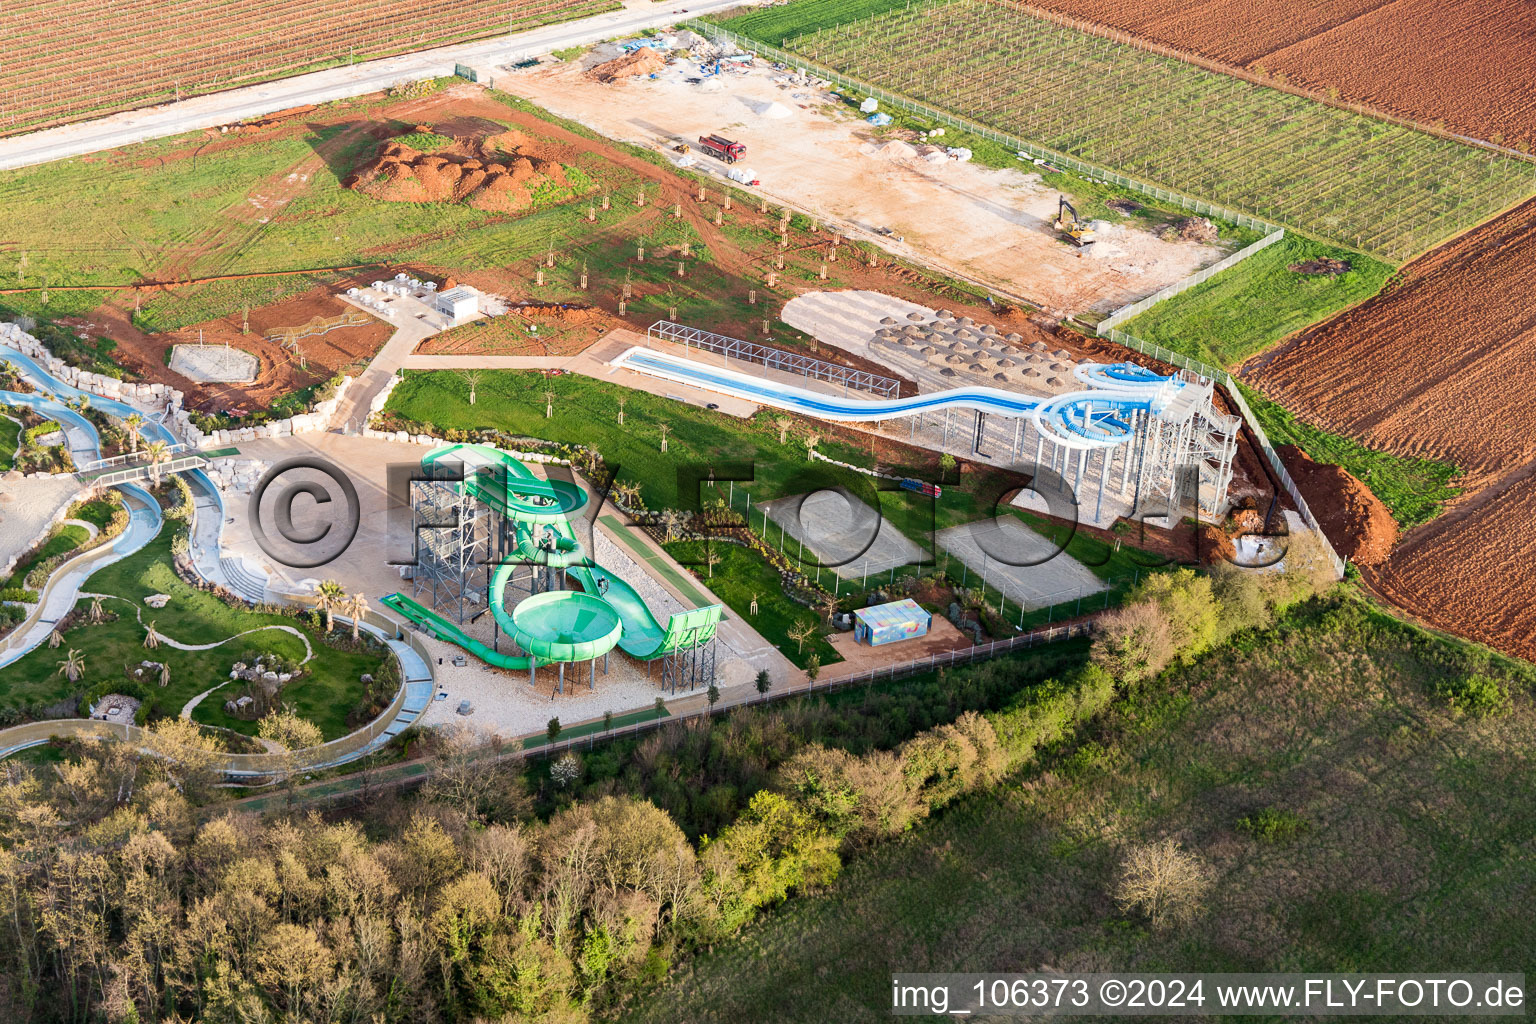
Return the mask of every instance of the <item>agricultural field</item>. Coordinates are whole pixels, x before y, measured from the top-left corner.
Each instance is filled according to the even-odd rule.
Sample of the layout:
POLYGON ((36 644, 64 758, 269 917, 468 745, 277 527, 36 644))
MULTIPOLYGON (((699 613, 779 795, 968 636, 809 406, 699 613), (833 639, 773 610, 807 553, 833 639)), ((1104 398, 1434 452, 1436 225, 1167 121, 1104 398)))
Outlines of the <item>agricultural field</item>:
MULTIPOLYGON (((1531 193, 1536 183, 1528 163, 1268 88, 1048 21, 992 0, 951 0, 879 13, 842 26, 764 40, 818 65, 1092 163, 1304 231, 1311 235, 1394 262, 1411 258, 1531 193)), ((822 20, 819 5, 802 3, 782 10, 782 26, 796 7, 822 20)))
POLYGON ((530 28, 618 8, 617 0, 514 0, 510 3, 487 3, 482 0, 366 0, 339 5, 318 0, 205 0, 62 3, 57 0, 22 0, 0 9, 0 31, 12 56, 0 69, 0 136, 352 62, 530 28))
POLYGON ((1291 613, 1276 629, 1248 635, 1137 690, 994 790, 968 797, 852 861, 823 893, 797 896, 726 942, 684 964, 619 1018, 630 1024, 751 1021, 808 1022, 888 1020, 891 971, 1250 971, 1291 966, 1344 972, 1431 969, 1433 964, 1496 965, 1530 972, 1536 932, 1522 896, 1536 881, 1528 840, 1536 823, 1528 752, 1536 738, 1532 671, 1468 644, 1427 634, 1347 597, 1318 600, 1291 613), (1131 849, 1170 838, 1202 868, 1206 881, 1192 921, 1155 925, 1116 906, 1115 878, 1131 849))
POLYGON ((1536 30, 1536 8, 1524 0, 1480 0, 1476 3, 1445 3, 1440 0, 1317 0, 1304 4, 1256 4, 1243 0, 1209 0, 1195 5, 1179 0, 1031 0, 1032 6, 1057 15, 1086 21, 1315 92, 1331 100, 1362 104, 1447 131, 1529 151, 1536 143, 1536 95, 1529 87, 1533 73, 1530 41, 1536 30))
MULTIPOLYGON (((1527 658, 1535 655, 1536 620, 1529 586, 1536 557, 1531 545, 1532 479, 1536 450, 1531 434, 1528 383, 1536 371, 1536 324, 1531 297, 1536 278, 1529 255, 1536 240, 1535 201, 1406 266, 1393 287, 1336 318, 1304 332, 1246 364, 1245 377, 1301 420, 1379 452, 1452 463, 1463 472, 1454 482, 1463 492, 1444 515, 1407 534, 1385 563, 1366 571, 1366 578, 1399 605, 1429 621, 1527 658)), ((1433 495, 1436 483, 1425 477, 1423 493, 1433 495)))

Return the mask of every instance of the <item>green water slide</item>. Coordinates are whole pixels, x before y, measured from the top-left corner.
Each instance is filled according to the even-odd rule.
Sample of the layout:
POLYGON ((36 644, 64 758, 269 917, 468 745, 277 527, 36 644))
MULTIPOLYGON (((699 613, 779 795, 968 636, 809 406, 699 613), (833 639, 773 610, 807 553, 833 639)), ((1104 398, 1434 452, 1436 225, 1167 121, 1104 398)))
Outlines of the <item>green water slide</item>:
POLYGON ((654 660, 681 649, 702 644, 714 637, 723 609, 713 605, 673 614, 663 627, 631 585, 588 559, 567 518, 587 504, 587 492, 570 481, 540 479, 518 460, 489 446, 464 444, 434 450, 423 459, 424 469, 440 466, 463 470, 461 486, 466 493, 513 522, 515 544, 512 558, 496 566, 490 582, 490 609, 501 629, 529 655, 502 655, 437 613, 398 592, 385 598, 384 603, 406 618, 497 667, 530 668, 530 655, 539 663, 591 660, 616 646, 635 659, 654 660), (562 569, 583 587, 584 592, 554 591, 532 596, 508 611, 503 597, 515 571, 530 563, 562 569))

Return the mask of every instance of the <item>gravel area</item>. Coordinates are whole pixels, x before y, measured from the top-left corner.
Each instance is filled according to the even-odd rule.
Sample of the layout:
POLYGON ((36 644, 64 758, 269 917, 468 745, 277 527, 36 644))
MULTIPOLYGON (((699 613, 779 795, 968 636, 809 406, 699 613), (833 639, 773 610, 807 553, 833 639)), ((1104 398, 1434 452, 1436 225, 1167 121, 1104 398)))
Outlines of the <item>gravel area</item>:
POLYGON ((7 474, 0 477, 0 568, 8 567, 28 549, 43 538, 55 516, 81 492, 81 484, 72 474, 47 478, 26 478, 7 474))
MULTIPOLYGON (((441 662, 432 666, 445 699, 433 701, 419 722, 428 727, 468 726, 482 733, 513 737, 543 730, 552 716, 567 724, 601 716, 606 711, 621 713, 651 706, 657 697, 671 699, 689 696, 688 690, 672 695, 661 690, 661 667, 632 660, 616 648, 607 658, 607 672, 599 659, 594 680, 586 663, 567 664, 564 691, 557 691, 558 669, 554 666, 539 668, 534 685, 526 671, 504 671, 491 668, 453 645, 423 637, 423 642, 441 662), (469 716, 456 713, 462 700, 470 700, 475 711, 469 716), (455 666, 452 659, 465 654, 465 665, 455 666)), ((660 620, 684 606, 656 582, 601 531, 594 531, 594 560, 633 586, 660 620)), ((717 683, 722 691, 750 685, 756 672, 725 640, 716 639, 717 683)), ((490 616, 484 616, 466 631, 490 641, 490 616)))

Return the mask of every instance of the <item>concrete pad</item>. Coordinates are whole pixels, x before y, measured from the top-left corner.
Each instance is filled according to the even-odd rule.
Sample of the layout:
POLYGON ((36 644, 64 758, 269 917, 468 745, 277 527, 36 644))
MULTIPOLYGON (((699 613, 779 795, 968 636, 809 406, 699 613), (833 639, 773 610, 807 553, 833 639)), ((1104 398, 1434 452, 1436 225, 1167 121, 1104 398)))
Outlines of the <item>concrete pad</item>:
POLYGON ((923 556, 923 550, 857 497, 834 490, 822 490, 806 495, 793 496, 761 504, 758 509, 767 511, 767 517, 817 556, 817 561, 844 579, 860 579, 867 575, 876 575, 919 561, 923 556))
POLYGON ((949 528, 938 533, 937 541, 940 548, 961 562, 968 570, 964 573, 950 572, 957 577, 964 575, 967 586, 978 585, 980 577, 1004 594, 1007 600, 1029 609, 1044 607, 1109 589, 1091 570, 1063 551, 1058 551, 1054 542, 1031 529, 1018 519, 1008 516, 949 528))

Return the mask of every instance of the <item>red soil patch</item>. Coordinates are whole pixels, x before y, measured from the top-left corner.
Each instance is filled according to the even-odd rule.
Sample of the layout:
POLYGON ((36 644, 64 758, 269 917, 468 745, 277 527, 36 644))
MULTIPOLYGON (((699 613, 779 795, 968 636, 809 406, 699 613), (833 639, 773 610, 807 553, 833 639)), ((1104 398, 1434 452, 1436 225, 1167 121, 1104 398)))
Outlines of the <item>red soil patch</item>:
POLYGON ((587 72, 588 77, 603 83, 611 83, 618 82, 633 76, 646 75, 663 70, 666 66, 665 58, 650 48, 643 48, 634 52, 596 66, 587 72))
POLYGON ((1439 0, 1311 0, 1307 3, 1254 4, 1251 0, 1207 0, 1193 5, 1186 0, 1033 0, 1029 6, 1125 32, 1212 61, 1248 70, 1284 75, 1289 84, 1331 95, 1429 125, 1443 121, 1449 131, 1491 141, 1536 143, 1536 91, 1529 85, 1536 76, 1536 7, 1527 0, 1480 0, 1455 4, 1439 0))
POLYGON ((270 405, 276 398, 327 379, 345 367, 368 361, 395 329, 380 319, 300 340, 298 354, 266 339, 268 329, 302 326, 314 317, 331 317, 355 309, 334 297, 335 288, 321 286, 285 301, 249 311, 249 333, 243 333, 241 312, 165 334, 146 334, 133 326, 123 311, 109 305, 96 310, 86 319, 74 318, 64 321, 78 325, 90 324, 93 332, 112 337, 117 343, 115 358, 145 381, 165 383, 184 392, 187 407, 205 412, 252 412, 270 405), (200 330, 205 345, 228 345, 257 355, 260 365, 257 380, 249 384, 200 384, 174 372, 165 365, 166 351, 175 344, 197 344, 200 330), (308 366, 300 366, 300 353, 308 366))
POLYGON ((1290 445, 1281 445, 1276 449, 1329 540, 1340 555, 1360 565, 1376 565, 1387 558, 1398 538, 1398 527, 1388 508, 1367 486, 1339 466, 1315 462, 1302 450, 1290 445))
POLYGON ((511 214, 527 209, 532 204, 534 191, 547 182, 562 186, 569 185, 564 168, 524 134, 513 130, 486 138, 457 140, 453 146, 427 154, 398 141, 384 142, 377 156, 358 170, 343 185, 374 199, 391 202, 421 202, 462 203, 481 210, 511 214))
POLYGON ((1252 360, 1245 373, 1269 395, 1307 421, 1379 449, 1448 460, 1467 471, 1463 485, 1472 490, 1536 458, 1536 431, 1531 430, 1530 389, 1536 376, 1536 200, 1405 266, 1398 283, 1374 298, 1252 360))

